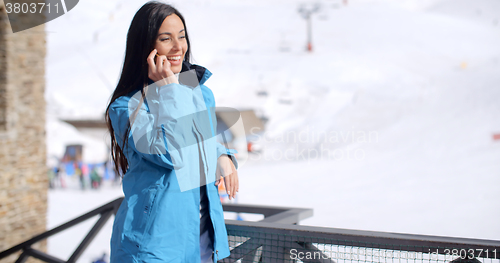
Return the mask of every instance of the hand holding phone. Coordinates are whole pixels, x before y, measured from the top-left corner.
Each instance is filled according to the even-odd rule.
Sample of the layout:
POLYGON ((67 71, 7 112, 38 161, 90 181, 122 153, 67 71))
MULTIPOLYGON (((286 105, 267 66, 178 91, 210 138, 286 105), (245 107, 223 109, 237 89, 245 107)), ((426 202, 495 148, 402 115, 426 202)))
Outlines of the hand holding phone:
POLYGON ((147 61, 149 65, 148 70, 148 77, 156 83, 159 82, 160 86, 166 85, 172 83, 178 83, 176 75, 172 72, 170 63, 165 55, 161 55, 157 54, 157 50, 155 49, 148 55, 147 61), (156 55, 156 63, 153 61, 156 55))

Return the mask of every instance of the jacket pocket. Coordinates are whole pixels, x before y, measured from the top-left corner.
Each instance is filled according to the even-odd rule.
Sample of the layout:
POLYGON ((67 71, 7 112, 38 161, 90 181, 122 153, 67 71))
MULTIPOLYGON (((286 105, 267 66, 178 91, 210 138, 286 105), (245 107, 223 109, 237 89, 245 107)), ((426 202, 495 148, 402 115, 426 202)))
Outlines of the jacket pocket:
POLYGON ((142 190, 142 197, 143 199, 140 208, 141 214, 138 221, 138 227, 137 232, 141 234, 137 239, 139 247, 144 243, 144 238, 147 233, 152 221, 152 217, 154 217, 154 211, 156 206, 156 202, 158 193, 158 188, 161 187, 157 184, 146 189, 142 190))

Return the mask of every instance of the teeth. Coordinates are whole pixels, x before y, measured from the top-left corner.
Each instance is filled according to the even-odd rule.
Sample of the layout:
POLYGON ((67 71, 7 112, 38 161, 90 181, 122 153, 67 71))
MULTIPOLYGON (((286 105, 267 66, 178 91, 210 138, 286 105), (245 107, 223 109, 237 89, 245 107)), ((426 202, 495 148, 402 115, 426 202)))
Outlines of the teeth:
POLYGON ((177 56, 173 57, 167 57, 168 60, 177 60, 181 59, 181 56, 177 56))

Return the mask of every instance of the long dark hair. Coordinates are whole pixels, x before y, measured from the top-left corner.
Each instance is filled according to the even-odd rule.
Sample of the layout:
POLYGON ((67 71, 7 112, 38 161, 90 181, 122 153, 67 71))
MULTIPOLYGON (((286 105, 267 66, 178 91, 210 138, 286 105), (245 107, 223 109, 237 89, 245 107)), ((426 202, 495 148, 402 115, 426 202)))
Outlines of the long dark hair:
MULTIPOLYGON (((183 17, 177 9, 167 4, 156 1, 149 1, 140 8, 135 15, 130 25, 127 36, 125 56, 122 72, 118 83, 112 95, 105 112, 105 118, 111 138, 111 156, 114 162, 115 171, 122 177, 128 169, 128 163, 126 158, 115 137, 109 114, 110 105, 118 98, 135 90, 141 90, 143 100, 145 98, 144 89, 149 83, 147 57, 154 48, 158 32, 163 22, 167 16, 174 14, 180 18, 184 26, 186 39, 188 48, 183 60, 190 63, 191 53, 190 43, 185 21, 183 17)), ((130 121, 124 136, 122 145, 125 146, 130 130, 130 121)))

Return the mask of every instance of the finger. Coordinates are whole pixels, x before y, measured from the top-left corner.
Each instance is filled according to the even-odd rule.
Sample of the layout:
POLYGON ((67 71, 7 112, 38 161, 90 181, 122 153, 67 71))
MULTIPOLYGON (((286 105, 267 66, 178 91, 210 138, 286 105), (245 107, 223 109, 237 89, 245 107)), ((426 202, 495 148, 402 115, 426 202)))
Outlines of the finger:
POLYGON ((231 200, 231 193, 232 193, 231 189, 231 185, 230 176, 226 176, 225 179, 225 183, 226 191, 228 195, 230 200, 231 200))
POLYGON ((232 174, 231 174, 227 176, 228 178, 229 183, 230 187, 228 189, 228 193, 232 199, 234 193, 233 188, 233 178, 232 174))
POLYGON ((235 171, 233 174, 234 179, 233 180, 233 199, 236 195, 236 193, 238 185, 238 179, 237 174, 235 171))
POLYGON ((236 191, 234 192, 239 192, 239 177, 237 171, 235 172, 236 176, 236 191))
POLYGON ((219 185, 221 180, 220 181, 221 177, 221 174, 220 169, 218 166, 216 169, 216 179, 215 177, 216 184, 214 185, 219 185))
POLYGON ((235 192, 236 186, 236 180, 235 175, 233 172, 231 175, 231 188, 232 198, 235 198, 236 190, 235 192))
POLYGON ((229 158, 229 162, 231 169, 231 174, 232 190, 231 188, 233 198, 235 197, 238 186, 238 177, 236 169, 233 162, 232 162, 231 158, 229 158))
POLYGON ((157 56, 156 59, 156 72, 157 74, 160 73, 163 67, 163 63, 162 59, 163 60, 161 56, 157 56))
MULTIPOLYGON (((155 72, 156 68, 154 61, 154 58, 157 53, 157 50, 155 49, 148 55, 147 60, 147 61, 149 65, 149 74, 151 74, 155 72)), ((151 79, 151 76, 150 77, 151 79)))
POLYGON ((166 58, 163 61, 163 65, 162 65, 163 67, 161 72, 161 76, 164 78, 166 78, 170 75, 169 72, 172 72, 170 66, 171 68, 171 65, 168 59, 168 58, 164 57, 166 58))
POLYGON ((165 59, 167 58, 163 55, 159 55, 161 56, 157 56, 156 71, 157 74, 161 76, 161 72, 162 72, 164 66, 163 63, 164 59, 165 59))

